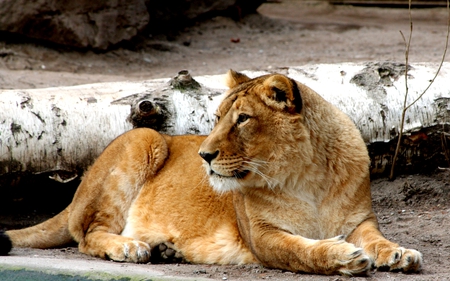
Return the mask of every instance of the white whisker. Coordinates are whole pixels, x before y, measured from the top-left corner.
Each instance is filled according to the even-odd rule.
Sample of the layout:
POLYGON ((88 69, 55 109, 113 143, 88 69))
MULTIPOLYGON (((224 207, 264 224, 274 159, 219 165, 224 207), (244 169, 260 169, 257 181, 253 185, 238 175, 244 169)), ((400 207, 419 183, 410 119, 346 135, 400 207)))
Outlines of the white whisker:
POLYGON ((270 163, 266 161, 255 159, 247 159, 249 160, 244 160, 243 163, 247 164, 246 167, 248 170, 253 172, 261 177, 267 184, 269 188, 270 189, 274 189, 277 184, 279 184, 278 180, 268 176, 262 172, 261 173, 260 168, 264 168, 268 166, 269 166, 270 163))

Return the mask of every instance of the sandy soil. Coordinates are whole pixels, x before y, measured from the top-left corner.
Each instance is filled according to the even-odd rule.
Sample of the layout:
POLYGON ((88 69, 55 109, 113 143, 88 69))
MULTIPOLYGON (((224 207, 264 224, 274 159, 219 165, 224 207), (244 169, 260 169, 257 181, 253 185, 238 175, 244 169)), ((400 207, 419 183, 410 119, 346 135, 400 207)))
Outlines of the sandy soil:
MULTIPOLYGON (((181 69, 189 69, 193 75, 216 74, 225 73, 230 67, 237 70, 252 69, 269 69, 276 70, 288 66, 318 63, 358 62, 373 61, 404 61, 404 44, 400 31, 408 37, 409 31, 408 11, 403 9, 368 8, 345 6, 334 7, 322 2, 284 1, 280 3, 266 3, 259 9, 260 15, 248 16, 237 23, 224 17, 197 24, 171 36, 155 35, 136 39, 132 44, 125 44, 105 53, 72 50, 17 38, 0 39, 0 89, 47 87, 109 81, 132 80, 172 77, 181 69)), ((450 170, 443 169, 431 175, 405 175, 391 182, 385 179, 377 179, 372 181, 374 208, 378 215, 382 230, 388 238, 406 247, 416 248, 424 254, 424 268, 422 274, 406 275, 400 273, 376 272, 369 280, 450 280, 450 201, 450 170)), ((328 277, 299 274, 266 269, 259 266, 141 265, 154 267, 173 275, 234 280, 255 280, 260 279, 285 280, 357 280, 361 279, 335 276, 328 277)), ((447 12, 441 8, 413 10, 414 30, 410 58, 410 62, 440 62, 445 43, 447 12)), ((78 253, 76 247, 53 250, 15 250, 14 254, 33 255, 37 254, 71 258, 92 259, 78 253)))

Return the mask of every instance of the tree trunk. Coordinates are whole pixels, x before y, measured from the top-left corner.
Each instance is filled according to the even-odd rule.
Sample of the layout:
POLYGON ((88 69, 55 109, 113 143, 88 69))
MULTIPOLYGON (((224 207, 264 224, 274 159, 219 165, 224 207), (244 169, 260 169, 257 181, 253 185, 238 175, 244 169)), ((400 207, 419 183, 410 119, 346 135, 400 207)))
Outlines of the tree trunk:
MULTIPOLYGON (((222 82, 222 76, 203 76, 192 79, 187 71, 181 71, 175 78, 138 82, 102 83, 69 87, 23 90, 0 90, 0 177, 23 172, 34 174, 54 172, 53 179, 64 182, 77 177, 91 164, 109 142, 122 133, 134 127, 150 127, 167 134, 208 134, 213 127, 214 113, 221 100, 221 95, 226 89, 222 82)), ((405 65, 394 63, 311 65, 278 69, 273 71, 285 74, 307 85, 349 115, 356 124, 368 146, 372 161, 371 173, 378 176, 389 170, 399 128, 405 92, 405 65)), ((447 143, 450 102, 450 64, 445 64, 429 91, 406 113, 405 136, 398 164, 398 172, 410 172, 434 169, 439 165, 448 165, 447 143)), ((420 95, 434 75, 438 66, 427 64, 416 64, 409 67, 409 103, 420 95)), ((252 78, 264 72, 244 72, 252 78)))

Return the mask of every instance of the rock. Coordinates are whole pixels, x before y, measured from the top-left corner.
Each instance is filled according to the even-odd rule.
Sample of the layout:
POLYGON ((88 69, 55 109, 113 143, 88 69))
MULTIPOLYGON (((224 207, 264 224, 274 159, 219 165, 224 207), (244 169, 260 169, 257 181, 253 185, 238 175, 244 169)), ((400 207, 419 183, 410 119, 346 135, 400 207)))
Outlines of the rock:
POLYGON ((147 0, 115 0, 93 1, 84 0, 76 1, 54 0, 37 0, 33 1, 21 0, 2 0, 0 7, 0 31, 4 31, 21 34, 36 39, 41 39, 59 44, 82 48, 88 48, 104 50, 122 41, 130 40, 146 28, 153 33, 165 33, 176 30, 196 20, 205 19, 220 15, 229 16, 238 19, 249 13, 255 12, 257 7, 262 4, 265 0, 221 0, 217 1, 211 0, 194 0, 190 1, 172 0, 161 1, 147 0))
POLYGON ((150 15, 151 20, 149 28, 152 32, 175 30, 195 20, 210 18, 216 16, 224 16, 231 17, 237 20, 246 15, 251 13, 255 13, 257 8, 266 0, 193 0, 189 1, 177 0, 168 0, 164 1, 146 0, 146 4, 150 15))
POLYGON ((83 48, 106 49, 110 46, 122 41, 131 39, 149 23, 149 15, 144 0, 87 1, 43 0, 30 1, 24 0, 2 0, 0 7, 0 30, 22 34, 28 37, 45 40, 60 44, 83 48))

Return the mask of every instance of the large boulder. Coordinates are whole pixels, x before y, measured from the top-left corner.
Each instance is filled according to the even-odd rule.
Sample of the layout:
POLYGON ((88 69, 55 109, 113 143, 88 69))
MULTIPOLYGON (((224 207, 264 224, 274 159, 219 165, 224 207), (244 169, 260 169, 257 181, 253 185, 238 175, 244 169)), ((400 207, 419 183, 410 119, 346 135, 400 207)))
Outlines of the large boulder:
POLYGON ((254 11, 265 0, 191 0, 187 1, 179 0, 167 0, 163 1, 151 0, 80 0, 76 1, 56 0, 0 0, 0 31, 4 31, 22 34, 28 37, 45 40, 59 44, 82 48, 105 49, 122 41, 129 40, 147 27, 153 32, 164 32, 179 28, 193 20, 207 18, 218 15, 225 15, 239 17, 254 11))
POLYGON ((144 0, 79 0, 75 1, 57 0, 2 0, 0 7, 0 30, 17 33, 33 38, 46 40, 60 44, 84 48, 104 49, 121 41, 131 39, 149 23, 149 15, 144 0))
POLYGON ((167 0, 163 1, 153 0, 145 0, 150 16, 149 30, 152 32, 164 32, 168 30, 175 30, 196 20, 207 19, 216 16, 222 16, 231 17, 236 20, 238 20, 247 14, 254 13, 259 6, 267 0, 180 0, 167 0))

